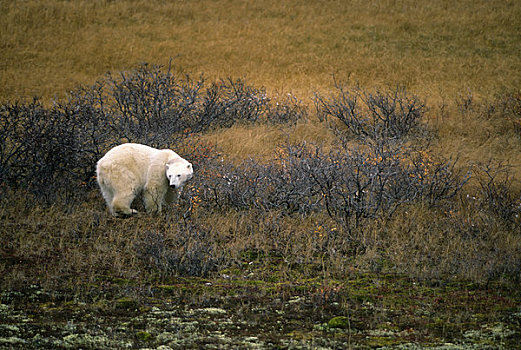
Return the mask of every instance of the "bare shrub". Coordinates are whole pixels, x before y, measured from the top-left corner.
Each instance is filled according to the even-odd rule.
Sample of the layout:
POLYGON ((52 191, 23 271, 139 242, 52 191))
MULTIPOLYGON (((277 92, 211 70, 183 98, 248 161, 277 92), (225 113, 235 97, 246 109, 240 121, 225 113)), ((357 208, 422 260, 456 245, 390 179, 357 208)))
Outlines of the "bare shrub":
POLYGON ((490 163, 478 165, 476 169, 477 176, 476 177, 479 187, 478 192, 475 197, 481 210, 485 210, 492 215, 497 217, 507 223, 512 224, 519 222, 521 214, 521 194, 516 192, 512 187, 513 183, 510 167, 500 164, 490 163))
POLYGON ((16 186, 20 181, 26 177, 27 170, 25 166, 27 162, 25 159, 29 145, 25 140, 25 134, 30 135, 34 122, 44 118, 46 111, 38 100, 33 100, 30 104, 24 105, 19 103, 2 105, 0 109, 0 151, 0 178, 5 185, 16 186))
POLYGON ((332 217, 338 220, 348 229, 356 227, 365 219, 393 215, 396 209, 405 203, 422 202, 434 206, 455 196, 469 177, 454 170, 454 162, 429 160, 423 153, 409 150, 402 150, 398 147, 390 148, 377 144, 370 148, 350 148, 346 146, 325 152, 321 147, 301 144, 287 146, 280 150, 278 158, 268 163, 260 163, 251 159, 236 166, 228 163, 216 162, 207 165, 207 169, 199 175, 197 187, 201 190, 202 201, 208 208, 244 210, 280 210, 287 215, 295 214, 306 215, 324 210, 332 217))
MULTIPOLYGON (((143 64, 134 70, 114 76, 110 74, 90 87, 80 87, 70 92, 66 100, 55 102, 51 108, 44 107, 37 99, 29 103, 3 104, 0 109, 0 178, 4 186, 23 188, 34 194, 36 199, 50 203, 60 196, 70 202, 83 197, 78 195, 95 185, 94 176, 95 163, 112 146, 125 142, 143 143, 158 148, 182 148, 189 144, 196 144, 194 133, 218 127, 228 127, 236 123, 270 122, 294 122, 304 115, 304 110, 296 100, 288 99, 286 103, 273 106, 263 89, 256 89, 239 80, 227 79, 206 88, 203 77, 193 81, 189 75, 174 74, 170 65, 165 71, 162 67, 143 64)), ((216 156, 202 153, 214 150, 210 148, 203 147, 195 151, 196 162, 216 156)))
POLYGON ((229 127, 238 122, 257 122, 269 109, 269 101, 263 89, 257 89, 247 85, 241 80, 233 80, 229 78, 212 84, 206 91, 203 98, 201 111, 193 125, 194 131, 199 132, 207 130, 212 127, 229 127))
POLYGON ((295 124, 299 121, 307 118, 307 108, 304 107, 302 103, 298 98, 291 94, 287 94, 284 98, 278 98, 272 99, 269 110, 267 112, 265 118, 267 123, 274 124, 295 124))
POLYGON ((199 112, 198 108, 199 100, 204 81, 200 79, 194 82, 189 76, 180 77, 171 72, 171 66, 165 72, 158 66, 149 67, 146 63, 134 70, 120 73, 120 77, 116 78, 109 74, 106 79, 109 85, 108 100, 112 114, 112 127, 118 139, 124 139, 130 142, 142 143, 155 147, 159 147, 167 145, 184 134, 190 132, 191 122, 199 112))
MULTIPOLYGON (((352 262, 374 271, 389 270, 420 277, 437 278, 452 276, 490 280, 501 278, 516 279, 520 272, 518 235, 521 210, 517 188, 506 166, 492 163, 475 167, 473 186, 466 186, 471 174, 456 161, 431 154, 417 133, 426 106, 403 90, 386 93, 372 93, 340 87, 335 97, 315 99, 320 118, 343 122, 332 145, 323 146, 305 143, 282 145, 267 162, 251 158, 239 163, 225 161, 215 146, 196 133, 240 123, 296 123, 308 112, 295 97, 268 99, 264 89, 256 89, 239 80, 223 80, 207 86, 202 78, 196 80, 144 64, 134 71, 109 76, 90 87, 80 87, 70 93, 67 99, 46 107, 39 101, 0 105, 0 188, 6 196, 1 202, 10 242, 25 242, 27 251, 35 246, 34 241, 19 235, 40 237, 41 251, 55 252, 55 227, 66 226, 70 237, 61 236, 70 251, 59 251, 59 256, 75 253, 66 266, 54 266, 53 274, 73 279, 76 271, 89 270, 90 276, 107 273, 154 278, 167 278, 178 275, 207 276, 223 267, 242 266, 247 258, 274 265, 284 274, 293 270, 308 276, 347 273, 352 262), (12 224, 18 214, 8 199, 27 193, 50 204, 62 198, 72 202, 86 197, 95 182, 93 176, 96 161, 112 146, 125 140, 172 148, 193 162, 197 174, 177 202, 175 223, 169 221, 169 214, 146 222, 142 225, 113 222, 93 211, 90 218, 64 223, 68 218, 42 225, 31 224, 25 233, 12 224), (79 269, 75 265, 93 237, 101 237, 93 249, 91 260, 79 269), (82 248, 76 244, 83 234, 82 248), (126 247, 124 253, 111 248, 126 247), (102 238, 110 231, 111 239, 102 238)), ((22 205, 34 217, 42 213, 26 198, 22 205)), ((483 117, 502 114, 499 104, 492 109, 479 109, 483 117)), ((11 243, 8 253, 14 257, 23 256, 24 250, 11 243)), ((509 101, 505 121, 517 107, 515 100, 509 101)), ((477 110, 470 100, 465 105, 468 112, 477 110)))
POLYGON ((21 188, 33 193, 40 201, 51 202, 59 195, 64 195, 66 199, 71 199, 90 183, 94 173, 92 165, 98 155, 95 146, 88 137, 93 128, 98 124, 96 118, 91 118, 92 114, 86 113, 80 108, 74 110, 57 104, 50 109, 44 108, 39 101, 35 100, 27 105, 14 104, 1 106, 0 113, 2 121, 0 167, 3 181, 13 188, 21 188))
POLYGON ((200 110, 193 121, 191 127, 194 132, 200 132, 219 127, 229 127, 237 123, 245 123, 262 122, 272 124, 289 123, 293 124, 305 117, 307 113, 300 101, 293 96, 289 95, 284 99, 273 100, 267 96, 265 89, 261 88, 260 89, 246 85, 244 81, 240 79, 235 80, 228 78, 214 83, 209 86, 201 98, 201 103, 200 110))
POLYGON ((359 88, 348 88, 335 82, 336 94, 329 97, 315 96, 315 103, 318 117, 324 122, 331 118, 342 123, 349 133, 359 138, 365 138, 378 139, 385 138, 398 139, 403 138, 419 127, 419 123, 426 110, 425 103, 420 101, 418 97, 408 94, 405 88, 398 88, 391 92, 383 92, 377 91, 373 93, 363 91, 359 88))
POLYGON ((199 189, 203 205, 210 209, 226 210, 230 208, 238 210, 281 210, 287 214, 299 213, 303 216, 321 208, 318 190, 314 184, 312 179, 302 172, 292 164, 293 159, 285 159, 281 158, 272 162, 262 163, 253 159, 249 159, 237 165, 216 161, 210 164, 199 174, 199 178, 195 180, 199 189))

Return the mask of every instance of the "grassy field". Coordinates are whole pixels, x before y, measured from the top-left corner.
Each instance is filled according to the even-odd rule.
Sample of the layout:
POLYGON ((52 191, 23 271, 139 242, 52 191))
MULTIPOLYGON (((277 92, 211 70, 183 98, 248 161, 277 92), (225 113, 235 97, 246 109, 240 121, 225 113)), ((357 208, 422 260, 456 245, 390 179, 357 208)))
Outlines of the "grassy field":
POLYGON ((37 95, 46 98, 60 96, 78 84, 92 83, 107 71, 127 70, 142 61, 166 65, 171 57, 175 64, 194 74, 204 73, 212 78, 245 77, 253 84, 267 87, 270 92, 292 92, 307 100, 316 91, 327 91, 332 85, 332 73, 369 87, 402 85, 423 96, 451 100, 459 94, 466 94, 468 90, 480 97, 490 97, 497 93, 518 90, 521 82, 520 22, 521 6, 515 1, 421 1, 334 1, 320 2, 298 1, 213 2, 201 1, 158 2, 152 1, 50 1, 1 1, 0 29, 2 66, 0 72, 1 100, 37 95))
MULTIPOLYGON (((175 66, 194 75, 205 74, 210 80, 229 77, 246 79, 251 84, 265 87, 272 94, 292 93, 309 104, 315 92, 327 93, 333 87, 333 77, 369 88, 404 86, 428 101, 433 110, 431 116, 441 123, 445 150, 463 153, 478 159, 482 154, 505 157, 505 149, 494 140, 481 140, 487 145, 484 151, 466 136, 468 123, 478 136, 488 126, 474 120, 462 121, 459 117, 442 120, 441 112, 435 108, 442 104, 450 109, 458 97, 473 96, 476 100, 490 99, 501 93, 518 93, 521 82, 520 22, 521 6, 515 1, 490 1, 382 2, 352 1, 312 2, 241 2, 229 1, 207 2, 100 1, 76 2, 2 1, 0 11, 1 64, 0 69, 0 99, 5 101, 39 96, 47 101, 64 95, 79 84, 91 84, 109 71, 116 72, 131 69, 141 62, 166 65, 172 58, 175 66)), ((218 141, 225 146, 238 135, 228 135, 218 141)), ((509 161, 517 162, 518 158, 507 150, 509 161)), ((262 148, 252 145, 247 148, 249 153, 262 148)))
POLYGON ((517 1, 150 1, 0 1, 0 238, 0 348, 123 348, 152 347, 191 348, 212 345, 223 348, 358 348, 444 346, 516 349, 521 338, 521 182, 521 4, 517 1), (96 160, 114 144, 127 140, 173 148, 195 164, 195 177, 173 208, 158 216, 141 214, 124 220, 111 218, 97 189, 93 171, 96 160))

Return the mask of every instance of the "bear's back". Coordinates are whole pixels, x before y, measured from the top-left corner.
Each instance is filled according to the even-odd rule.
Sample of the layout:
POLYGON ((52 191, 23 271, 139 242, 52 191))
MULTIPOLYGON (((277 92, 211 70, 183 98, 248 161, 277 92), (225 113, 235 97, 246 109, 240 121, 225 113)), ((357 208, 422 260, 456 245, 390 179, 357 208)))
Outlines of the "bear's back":
POLYGON ((108 167, 108 168, 117 167, 121 168, 122 167, 132 169, 137 169, 145 167, 150 163, 150 159, 160 151, 146 145, 127 143, 115 147, 110 150, 99 160, 97 165, 98 169, 108 167))
POLYGON ((156 163, 159 162, 164 164, 169 160, 175 158, 181 158, 178 154, 169 149, 157 149, 146 145, 134 143, 126 143, 117 146, 108 151, 98 162, 98 167, 111 166, 120 166, 145 168, 152 163, 156 163))

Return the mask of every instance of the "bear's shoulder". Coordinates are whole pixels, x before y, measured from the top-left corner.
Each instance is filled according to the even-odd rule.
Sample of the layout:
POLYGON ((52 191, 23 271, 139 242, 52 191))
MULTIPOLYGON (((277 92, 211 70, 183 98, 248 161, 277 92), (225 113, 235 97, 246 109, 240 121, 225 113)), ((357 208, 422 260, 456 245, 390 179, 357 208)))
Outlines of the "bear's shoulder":
POLYGON ((181 158, 177 153, 170 149, 161 149, 160 152, 165 155, 167 161, 174 159, 181 158))

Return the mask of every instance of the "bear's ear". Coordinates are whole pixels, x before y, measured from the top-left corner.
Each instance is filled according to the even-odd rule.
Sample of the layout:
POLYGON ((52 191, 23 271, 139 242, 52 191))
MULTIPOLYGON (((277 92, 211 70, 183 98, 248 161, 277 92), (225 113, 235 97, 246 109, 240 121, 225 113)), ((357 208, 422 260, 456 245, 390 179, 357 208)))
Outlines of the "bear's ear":
POLYGON ((192 166, 193 165, 189 163, 187 166, 187 167, 189 170, 192 166))

